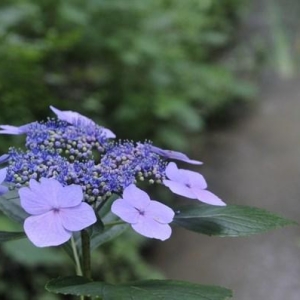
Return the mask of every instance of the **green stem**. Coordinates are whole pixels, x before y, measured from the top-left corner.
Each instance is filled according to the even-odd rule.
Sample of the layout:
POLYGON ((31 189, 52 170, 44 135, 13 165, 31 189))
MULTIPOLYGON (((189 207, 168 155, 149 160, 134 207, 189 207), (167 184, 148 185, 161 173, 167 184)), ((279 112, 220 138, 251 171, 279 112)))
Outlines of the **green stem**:
POLYGON ((76 275, 81 276, 83 275, 80 262, 78 253, 75 241, 72 235, 71 242, 72 247, 74 258, 74 259, 76 267, 76 275))
POLYGON ((87 231, 83 230, 81 232, 82 251, 82 263, 83 275, 85 278, 92 279, 91 274, 91 256, 90 241, 90 237, 87 231))
POLYGON ((111 226, 118 225, 127 224, 123 221, 121 220, 117 220, 119 221, 109 222, 104 224, 105 228, 107 226, 111 226))

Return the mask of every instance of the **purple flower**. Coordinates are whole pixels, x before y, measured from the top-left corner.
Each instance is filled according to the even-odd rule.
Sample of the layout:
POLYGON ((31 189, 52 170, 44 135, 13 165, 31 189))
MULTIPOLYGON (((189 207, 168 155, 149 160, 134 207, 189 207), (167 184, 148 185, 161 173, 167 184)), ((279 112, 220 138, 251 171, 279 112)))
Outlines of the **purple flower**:
POLYGON ((18 135, 25 134, 27 133, 29 128, 32 123, 30 123, 17 127, 18 126, 4 125, 0 125, 0 134, 7 134, 18 135))
MULTIPOLYGON (((4 179, 5 180, 7 172, 7 168, 4 168, 0 170, 0 184, 3 183, 4 179)), ((0 185, 0 196, 4 194, 8 191, 8 188, 5 186, 0 185)))
POLYGON ((148 195, 133 184, 132 184, 124 189, 123 195, 123 199, 119 199, 115 200, 112 206, 112 212, 126 222, 130 223, 133 229, 140 234, 150 238, 154 238, 162 240, 167 240, 170 236, 172 231, 170 226, 167 224, 172 222, 174 215, 173 210, 167 206, 159 202, 151 200, 148 195))
POLYGON ((202 163, 202 162, 194 160, 189 159, 189 157, 183 153, 177 151, 169 150, 165 150, 152 145, 149 145, 151 150, 155 153, 156 153, 160 155, 169 159, 174 159, 182 161, 188 163, 196 165, 201 165, 202 163))
POLYGON ((71 185, 63 187, 57 180, 42 178, 40 183, 33 179, 30 180, 29 187, 24 187, 19 189, 19 193, 21 201, 21 205, 27 213, 32 214, 24 221, 24 230, 30 241, 38 247, 56 246, 64 243, 70 239, 73 231, 79 231, 87 227, 96 222, 96 217, 92 208, 86 203, 82 202, 83 196, 82 188, 78 185, 71 185))
MULTIPOLYGON (((75 126, 80 126, 87 127, 94 126, 98 126, 94 121, 76 112, 72 111, 62 111, 50 105, 50 109, 56 114, 57 118, 63 121, 65 121, 75 126)), ((112 131, 106 128, 102 127, 102 130, 106 137, 107 138, 115 138, 116 136, 112 131)))
POLYGON ((163 182, 165 186, 169 187, 172 192, 179 195, 189 198, 193 199, 197 199, 205 203, 213 205, 222 206, 226 205, 222 200, 212 193, 206 190, 207 184, 203 176, 199 173, 187 170, 182 169, 178 169, 176 163, 170 162, 166 169, 166 175, 171 180, 164 180, 163 182))

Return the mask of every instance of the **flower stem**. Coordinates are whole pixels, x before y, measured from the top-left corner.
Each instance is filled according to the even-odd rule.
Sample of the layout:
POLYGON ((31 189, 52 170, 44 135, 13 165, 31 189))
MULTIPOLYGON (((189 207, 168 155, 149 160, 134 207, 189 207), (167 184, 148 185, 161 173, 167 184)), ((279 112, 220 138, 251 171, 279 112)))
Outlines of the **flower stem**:
POLYGON ((107 226, 112 226, 117 225, 128 224, 121 220, 117 220, 119 221, 109 222, 104 224, 105 228, 107 226))
POLYGON ((71 239, 71 243, 74 257, 76 268, 76 275, 81 276, 83 275, 80 262, 78 253, 74 238, 73 237, 72 235, 71 239))
POLYGON ((91 274, 91 256, 90 241, 90 237, 87 231, 83 230, 81 232, 82 251, 82 263, 83 275, 85 278, 92 279, 91 274))

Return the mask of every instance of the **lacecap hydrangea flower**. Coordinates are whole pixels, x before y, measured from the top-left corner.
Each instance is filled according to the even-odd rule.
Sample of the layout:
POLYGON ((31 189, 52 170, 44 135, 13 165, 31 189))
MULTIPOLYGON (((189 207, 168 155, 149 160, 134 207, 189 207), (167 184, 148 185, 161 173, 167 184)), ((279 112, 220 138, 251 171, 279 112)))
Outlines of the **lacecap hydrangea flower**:
POLYGON ((24 221, 24 229, 27 236, 33 244, 38 247, 55 246, 62 244, 70 239, 73 231, 79 231, 95 223, 96 219, 95 213, 91 206, 86 203, 82 202, 83 198, 82 188, 77 185, 71 185, 63 187, 57 180, 53 179, 42 178, 40 183, 33 179, 30 180, 29 187, 24 187, 19 189, 19 193, 22 206, 27 213, 31 215, 24 221))
POLYGON ((114 201, 111 208, 112 212, 126 222, 131 224, 131 226, 135 231, 144 236, 157 239, 164 240, 168 239, 171 235, 172 230, 168 224, 172 222, 174 215, 173 210, 167 206, 157 201, 151 200, 148 194, 136 187, 136 186, 132 184, 124 189, 123 198, 120 198, 114 201))
MULTIPOLYGON (((151 184, 164 184, 174 193, 213 205, 226 205, 223 201, 212 193, 206 190, 207 186, 205 179, 198 173, 182 169, 178 169, 175 163, 169 161, 175 159, 186 163, 198 165, 203 163, 192 159, 180 152, 158 148, 149 141, 135 143, 131 141, 113 140, 116 135, 109 130, 98 125, 90 119, 76 112, 70 111, 63 111, 51 106, 51 110, 55 113, 58 119, 49 119, 45 122, 34 122, 18 127, 7 125, 0 125, 0 134, 26 134, 25 150, 21 150, 11 147, 8 153, 0 156, 0 163, 8 163, 7 168, 0 170, 0 180, 7 182, 11 188, 19 189, 22 207, 29 215, 24 224, 24 228, 27 235, 32 242, 39 247, 60 245, 70 239, 72 232, 81 230, 96 222, 94 210, 98 208, 114 194, 124 195, 112 204, 112 212, 131 225, 134 230, 147 237, 164 240, 170 237, 171 233, 170 225, 174 216, 173 210, 160 202, 152 200, 147 194, 136 186, 141 181, 151 184)), ((0 194, 7 192, 7 187, 0 186, 0 194)))

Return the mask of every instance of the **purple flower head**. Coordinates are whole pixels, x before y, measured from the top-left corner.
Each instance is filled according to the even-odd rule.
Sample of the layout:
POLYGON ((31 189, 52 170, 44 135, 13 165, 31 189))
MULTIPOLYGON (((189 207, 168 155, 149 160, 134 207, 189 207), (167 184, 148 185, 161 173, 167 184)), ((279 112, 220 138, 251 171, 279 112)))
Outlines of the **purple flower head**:
POLYGON ((18 126, 4 125, 0 125, 0 134, 6 134, 17 135, 26 134, 28 131, 32 123, 31 123, 16 127, 18 126))
MULTIPOLYGON (((4 181, 6 177, 7 172, 7 168, 4 168, 0 170, 0 183, 1 185, 4 181)), ((0 196, 4 194, 8 191, 8 188, 5 186, 0 185, 0 196)))
POLYGON ((155 153, 159 154, 160 155, 169 159, 173 159, 182 161, 188 163, 196 165, 201 165, 202 163, 202 162, 194 160, 191 160, 188 156, 183 153, 177 151, 160 149, 160 148, 157 147, 152 145, 149 145, 151 150, 155 153))
POLYGON ((166 169, 166 174, 169 179, 163 181, 164 185, 168 187, 173 193, 189 198, 193 199, 197 199, 203 202, 211 205, 224 206, 226 205, 222 200, 212 193, 206 190, 207 184, 203 176, 199 173, 188 170, 178 169, 176 163, 170 162, 166 169))
POLYGON ((133 184, 132 184, 124 189, 123 195, 123 199, 119 199, 115 200, 112 206, 112 212, 126 222, 130 223, 133 229, 140 234, 150 238, 154 238, 162 240, 167 240, 170 236, 172 231, 170 226, 168 224, 172 222, 174 215, 173 210, 167 206, 159 202, 151 200, 148 195, 133 184))
MULTIPOLYGON (((56 115, 58 119, 59 119, 75 126, 89 127, 93 127, 98 126, 94 121, 76 112, 70 111, 62 111, 52 106, 50 106, 50 108, 56 115)), ((106 128, 102 127, 102 130, 106 137, 107 138, 115 138, 116 136, 112 131, 106 128)))
POLYGON ((24 229, 26 234, 32 243, 38 247, 56 246, 64 243, 70 239, 73 231, 79 231, 91 225, 96 222, 96 217, 92 208, 86 203, 82 202, 83 197, 82 188, 78 185, 62 186, 57 180, 53 179, 42 178, 40 183, 33 179, 30 180, 29 187, 24 187, 19 189, 19 193, 21 201, 21 205, 27 213, 31 215, 24 221, 24 229))

